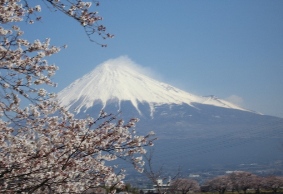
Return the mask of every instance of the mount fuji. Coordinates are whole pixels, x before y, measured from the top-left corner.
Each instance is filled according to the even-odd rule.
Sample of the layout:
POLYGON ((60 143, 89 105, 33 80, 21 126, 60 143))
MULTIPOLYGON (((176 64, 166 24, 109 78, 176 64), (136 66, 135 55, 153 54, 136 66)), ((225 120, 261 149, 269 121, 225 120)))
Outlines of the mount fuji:
POLYGON ((119 109, 121 109, 121 103, 128 101, 136 110, 141 117, 143 115, 138 105, 146 103, 150 106, 150 113, 152 117, 156 107, 162 105, 177 105, 186 104, 194 108, 194 103, 209 105, 226 108, 249 111, 245 109, 224 100, 219 99, 213 96, 204 97, 191 94, 174 87, 168 84, 157 81, 139 72, 129 59, 122 56, 120 59, 110 60, 100 65, 88 74, 77 80, 58 94, 60 100, 62 105, 70 109, 74 109, 76 113, 85 112, 96 104, 101 104, 103 108, 112 103, 116 103, 119 109))
POLYGON ((263 115, 218 98, 214 96, 198 96, 181 90, 168 84, 155 80, 144 74, 143 70, 136 65, 127 57, 120 57, 120 58, 109 60, 96 67, 93 71, 75 81, 66 88, 58 93, 58 99, 61 104, 75 113, 79 117, 98 114, 101 109, 113 113, 120 112, 119 116, 126 120, 132 117, 137 117, 141 119, 136 128, 138 133, 144 134, 152 130, 156 133, 158 139, 156 142, 155 151, 156 163, 164 163, 169 167, 180 166, 189 171, 188 169, 204 169, 228 165, 251 164, 264 165, 276 163, 279 170, 283 172, 283 165, 278 165, 278 161, 283 161, 283 150, 281 149, 283 141, 283 119, 271 116, 263 115))

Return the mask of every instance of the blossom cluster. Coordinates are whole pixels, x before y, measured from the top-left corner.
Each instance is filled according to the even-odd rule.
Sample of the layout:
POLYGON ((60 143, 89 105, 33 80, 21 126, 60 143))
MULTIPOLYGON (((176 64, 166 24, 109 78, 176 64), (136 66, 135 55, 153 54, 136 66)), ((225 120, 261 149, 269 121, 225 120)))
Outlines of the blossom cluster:
MULTIPOLYGON (((57 10, 59 10, 69 16, 76 20, 84 27, 85 31, 88 36, 90 40, 96 42, 90 37, 94 34, 97 34, 103 38, 104 39, 108 38, 112 38, 115 36, 109 33, 106 33, 106 27, 98 23, 100 21, 103 19, 101 16, 99 16, 97 11, 92 11, 91 9, 93 4, 94 4, 99 7, 99 2, 95 1, 94 2, 94 3, 90 2, 86 2, 79 0, 70 0, 62 2, 62 0, 46 0, 57 10)), ((103 47, 105 47, 108 45, 103 44, 99 44, 103 47)))
MULTIPOLYGON (((2 0, 0 4, 0 121, 0 193, 81 193, 89 189, 104 186, 120 186, 125 175, 125 171, 114 166, 109 166, 107 162, 122 158, 131 162, 138 171, 142 171, 143 161, 141 155, 145 153, 144 146, 152 145, 152 139, 153 133, 143 136, 136 135, 134 128, 139 119, 132 119, 126 123, 122 120, 115 122, 116 117, 102 111, 96 119, 90 117, 83 119, 78 119, 70 112, 56 102, 56 95, 45 90, 44 85, 57 86, 51 79, 59 68, 53 64, 49 64, 46 58, 59 52, 61 48, 50 45, 50 39, 29 41, 23 38, 24 34, 17 23, 23 21, 31 23, 31 15, 42 10, 40 6, 30 7, 27 0, 23 0, 22 5, 20 0, 2 0), (28 102, 29 106, 22 106, 28 102)), ((45 0, 60 11, 67 13, 70 9, 74 12, 68 15, 81 22, 83 26, 90 26, 100 19, 95 12, 89 12, 92 3, 79 0, 73 1, 45 0)))
MULTIPOLYGON (((62 106, 60 112, 61 116, 45 116, 39 117, 34 112, 41 112, 40 106, 35 106, 21 113, 21 118, 27 118, 26 123, 22 123, 18 128, 12 128, 7 123, 0 119, 1 135, 0 144, 1 149, 0 156, 0 192, 5 192, 9 191, 18 192, 35 191, 40 188, 57 192, 70 192, 81 193, 90 188, 102 186, 121 185, 125 175, 123 171, 117 173, 115 166, 109 166, 104 162, 116 160, 118 158, 129 159, 137 170, 141 171, 143 164, 142 157, 136 155, 145 153, 144 146, 149 145, 151 136, 136 136, 128 124, 122 125, 109 122, 105 118, 113 119, 110 115, 106 116, 100 115, 95 121, 93 118, 81 119, 76 119, 67 111, 62 106)), ((138 120, 134 119, 129 122, 131 125, 138 120)), ((55 106, 49 103, 48 106, 55 106)))

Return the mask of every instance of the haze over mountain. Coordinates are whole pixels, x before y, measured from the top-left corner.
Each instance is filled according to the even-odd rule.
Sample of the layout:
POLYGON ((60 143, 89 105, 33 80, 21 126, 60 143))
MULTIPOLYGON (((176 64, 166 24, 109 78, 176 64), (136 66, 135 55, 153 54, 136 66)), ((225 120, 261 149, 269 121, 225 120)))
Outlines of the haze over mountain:
POLYGON ((155 131, 158 139, 155 144, 155 156, 157 160, 156 164, 160 164, 164 163, 168 166, 172 167, 181 166, 185 169, 201 169, 224 165, 255 164, 261 165, 272 164, 279 161, 280 165, 276 165, 283 173, 283 156, 282 152, 283 134, 283 119, 276 117, 259 114, 213 96, 204 97, 195 95, 181 90, 163 82, 157 81, 144 74, 142 70, 135 66, 130 59, 123 57, 121 58, 109 60, 96 67, 92 72, 75 81, 66 88, 59 92, 58 97, 60 103, 76 113, 78 117, 84 117, 87 115, 96 116, 101 109, 105 109, 107 113, 115 113, 118 111, 123 111, 118 116, 126 120, 132 117, 139 117, 140 121, 137 126, 137 133, 144 134, 150 131, 155 131))

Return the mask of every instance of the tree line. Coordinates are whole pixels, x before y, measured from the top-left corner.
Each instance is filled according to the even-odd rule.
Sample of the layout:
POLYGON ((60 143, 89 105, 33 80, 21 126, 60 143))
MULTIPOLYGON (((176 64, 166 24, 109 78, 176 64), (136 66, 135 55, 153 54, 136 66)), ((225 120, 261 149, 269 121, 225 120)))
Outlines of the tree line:
POLYGON ((254 193, 260 193, 269 192, 278 193, 283 187, 283 177, 279 176, 269 176, 265 177, 256 175, 252 173, 243 171, 237 171, 227 174, 221 175, 205 181, 204 183, 200 184, 196 180, 192 179, 184 178, 177 178, 167 185, 169 186, 155 185, 156 189, 153 191, 144 192, 147 193, 157 193, 161 194, 166 193, 180 194, 195 193, 216 192, 220 194, 223 194, 227 192, 243 193, 245 194, 249 192, 254 193))
MULTIPOLYGON (((204 186, 206 187, 208 191, 216 191, 220 194, 224 194, 227 191, 238 192, 238 193, 242 192, 246 194, 248 190, 252 190, 256 193, 259 193, 263 191, 272 191, 273 193, 277 193, 283 185, 283 177, 279 176, 269 176, 265 177, 256 175, 249 172, 241 171, 237 171, 230 174, 215 177, 215 178, 206 181, 203 186, 204 186)), ((205 189, 204 187, 202 188, 205 189)))

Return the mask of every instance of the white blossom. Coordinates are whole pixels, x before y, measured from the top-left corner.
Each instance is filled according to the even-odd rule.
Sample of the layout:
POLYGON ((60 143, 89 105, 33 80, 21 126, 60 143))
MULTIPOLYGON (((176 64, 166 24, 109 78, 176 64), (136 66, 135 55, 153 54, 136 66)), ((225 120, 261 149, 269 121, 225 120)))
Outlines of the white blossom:
POLYGON ((4 88, 8 88, 10 85, 6 83, 4 83, 3 86, 4 88))
MULTIPOLYGON (((115 161, 119 157, 130 158, 138 171, 142 172, 143 160, 139 155, 146 153, 143 147, 152 143, 151 134, 144 136, 135 136, 133 129, 139 119, 132 119, 127 124, 122 120, 116 122, 108 114, 102 111, 98 118, 92 118, 78 119, 64 107, 60 106, 55 99, 56 94, 47 92, 44 86, 57 86, 51 79, 58 69, 56 65, 48 63, 46 58, 59 52, 61 47, 53 46, 49 38, 42 40, 37 39, 31 42, 22 37, 24 33, 19 27, 18 22, 24 22, 33 23, 37 21, 37 15, 42 10, 40 6, 29 7, 28 1, 11 0, 0 3, 0 67, 1 71, 0 76, 0 173, 0 193, 38 193, 43 192, 60 193, 64 192, 81 193, 91 186, 122 185, 125 174, 122 170, 120 174, 116 174, 113 167, 106 165, 103 160, 115 161), (27 107, 26 102, 32 103, 27 107)), ((95 26, 96 22, 102 19, 94 12, 89 11, 92 3, 79 0, 69 1, 57 0, 49 1, 43 0, 47 3, 51 3, 54 8, 65 13, 70 9, 74 13, 72 17, 83 24, 85 28, 91 28, 102 34, 106 29, 102 26, 95 26)))
POLYGON ((34 10, 35 8, 35 11, 40 12, 41 11, 41 7, 42 6, 39 5, 35 6, 34 10))

